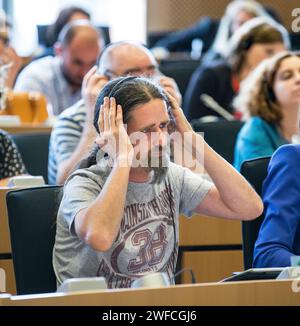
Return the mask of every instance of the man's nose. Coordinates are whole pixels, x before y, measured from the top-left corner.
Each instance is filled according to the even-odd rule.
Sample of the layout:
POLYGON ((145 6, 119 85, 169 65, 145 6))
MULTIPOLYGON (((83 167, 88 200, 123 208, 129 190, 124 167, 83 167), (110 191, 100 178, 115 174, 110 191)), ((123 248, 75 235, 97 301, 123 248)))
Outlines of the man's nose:
POLYGON ((153 133, 152 137, 152 145, 157 146, 165 147, 167 144, 167 133, 165 132, 160 129, 153 133))

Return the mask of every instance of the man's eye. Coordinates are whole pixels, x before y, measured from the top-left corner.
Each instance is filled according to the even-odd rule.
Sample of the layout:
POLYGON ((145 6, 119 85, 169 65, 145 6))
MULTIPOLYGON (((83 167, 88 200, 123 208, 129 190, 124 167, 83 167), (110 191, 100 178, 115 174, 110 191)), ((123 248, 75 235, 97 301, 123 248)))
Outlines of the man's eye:
POLYGON ((161 129, 164 129, 168 126, 169 122, 165 123, 162 123, 160 126, 161 129))

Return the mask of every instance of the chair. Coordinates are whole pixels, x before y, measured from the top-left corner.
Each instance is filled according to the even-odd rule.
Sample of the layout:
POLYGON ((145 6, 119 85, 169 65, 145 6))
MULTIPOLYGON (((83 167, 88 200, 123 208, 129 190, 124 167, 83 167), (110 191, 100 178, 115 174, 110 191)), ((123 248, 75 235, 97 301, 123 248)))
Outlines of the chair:
POLYGON ((37 175, 42 175, 46 183, 48 182, 48 158, 49 146, 50 134, 43 133, 39 134, 35 133, 36 134, 16 134, 12 135, 12 137, 17 146, 22 158, 26 168, 29 174, 36 176, 37 175))
POLYGON ((52 292, 56 292, 56 279, 52 265, 52 252, 54 244, 56 231, 56 217, 58 208, 61 198, 61 192, 62 188, 59 186, 46 186, 17 190, 8 192, 6 197, 13 260, 17 291, 18 294, 28 294, 52 292))
MULTIPOLYGON (((38 25, 36 26, 37 30, 38 42, 39 46, 43 49, 39 55, 33 57, 31 61, 37 60, 42 58, 46 56, 55 56, 54 50, 54 46, 49 46, 46 37, 46 32, 49 26, 50 25, 38 25)), ((102 25, 100 26, 96 26, 101 32, 104 42, 105 45, 108 45, 111 41, 110 34, 110 30, 109 26, 106 26, 102 25)))
POLYGON ((111 43, 110 32, 110 28, 109 26, 101 25, 102 26, 97 26, 97 27, 102 33, 102 34, 104 41, 105 45, 109 45, 107 44, 111 43))
POLYGON ((199 60, 180 60, 176 61, 167 61, 161 62, 159 69, 165 75, 174 79, 176 82, 183 98, 190 79, 193 73, 196 69, 199 66, 200 62, 199 60))
MULTIPOLYGON (((261 196, 262 192, 262 186, 267 174, 268 165, 271 157, 263 157, 246 161, 243 162, 241 168, 241 173, 250 183, 259 195, 261 196)), ((252 268, 253 259, 253 255, 255 243, 258 236, 259 230, 264 218, 264 214, 252 221, 242 221, 242 228, 243 248, 244 266, 245 270, 252 268)))
POLYGON ((193 120, 192 125, 193 129, 197 132, 203 132, 205 141, 219 154, 230 163, 233 164, 234 153, 234 149, 237 135, 244 123, 240 121, 233 121, 221 120, 213 122, 201 122, 198 120, 193 120))
POLYGON ((167 30, 169 31, 165 30, 167 31, 160 31, 148 32, 146 36, 147 40, 146 39, 147 46, 148 48, 152 48, 159 40, 165 37, 174 31, 167 30))
POLYGON ((300 49, 300 37, 298 32, 290 32, 289 35, 290 40, 292 49, 294 51, 299 51, 300 49))
MULTIPOLYGON (((44 24, 46 25, 37 25, 36 28, 37 28, 38 44, 42 46, 47 47, 46 33, 49 26, 50 25, 44 24)), ((96 26, 102 33, 103 38, 106 46, 108 44, 111 42, 110 35, 110 30, 109 26, 103 25, 99 25, 101 26, 96 26)))

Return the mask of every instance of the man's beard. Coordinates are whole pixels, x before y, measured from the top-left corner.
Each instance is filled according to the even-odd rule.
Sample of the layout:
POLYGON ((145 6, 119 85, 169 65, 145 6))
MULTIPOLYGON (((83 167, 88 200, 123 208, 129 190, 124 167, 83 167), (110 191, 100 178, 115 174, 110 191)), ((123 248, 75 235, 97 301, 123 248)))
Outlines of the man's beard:
POLYGON ((70 86, 79 89, 77 88, 81 88, 82 82, 82 80, 80 80, 80 81, 72 77, 62 64, 61 66, 62 72, 65 79, 70 86))
POLYGON ((160 146, 148 152, 148 168, 149 172, 151 175, 151 179, 150 183, 153 184, 159 184, 164 181, 168 172, 170 160, 170 154, 168 148, 163 148, 160 146), (152 155, 153 152, 158 153, 161 155, 152 155))

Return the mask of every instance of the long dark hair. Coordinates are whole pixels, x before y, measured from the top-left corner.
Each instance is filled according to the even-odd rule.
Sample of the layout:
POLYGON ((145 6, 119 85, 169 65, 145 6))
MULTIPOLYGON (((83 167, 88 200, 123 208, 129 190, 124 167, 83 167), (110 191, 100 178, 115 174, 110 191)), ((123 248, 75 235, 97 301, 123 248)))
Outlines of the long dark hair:
MULTIPOLYGON (((165 93, 161 87, 150 80, 146 78, 130 76, 128 77, 121 77, 114 79, 105 85, 98 96, 95 106, 94 121, 94 126, 97 132, 100 133, 98 123, 101 107, 105 97, 115 97, 116 103, 122 106, 123 114, 123 121, 126 125, 130 119, 131 113, 138 105, 145 104, 154 99, 160 99, 166 102, 167 106, 170 107, 169 101, 165 93)), ((88 157, 80 162, 79 168, 86 168, 96 164, 96 157, 99 150, 98 145, 94 145, 93 149, 88 157)))

